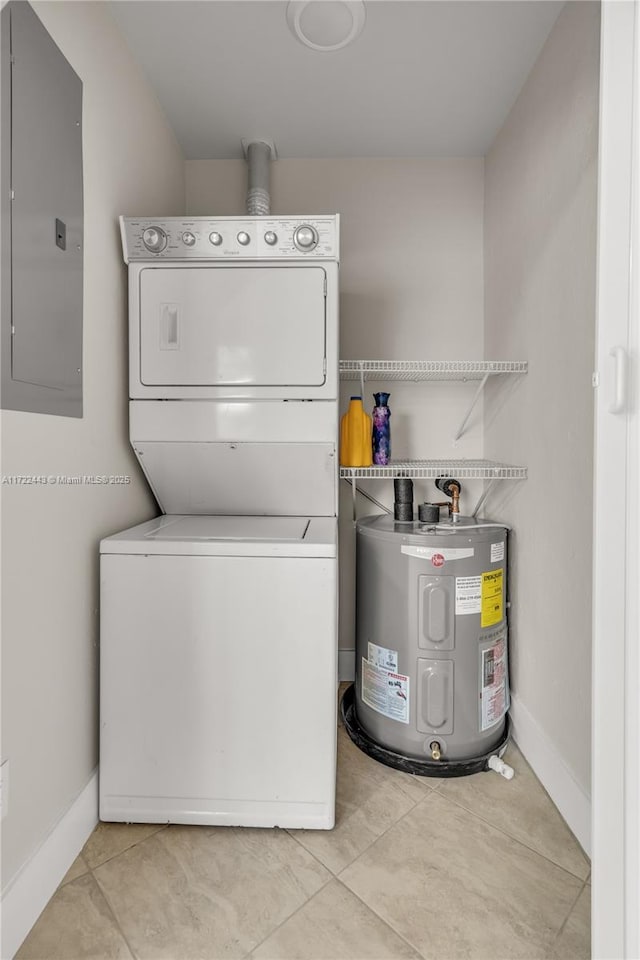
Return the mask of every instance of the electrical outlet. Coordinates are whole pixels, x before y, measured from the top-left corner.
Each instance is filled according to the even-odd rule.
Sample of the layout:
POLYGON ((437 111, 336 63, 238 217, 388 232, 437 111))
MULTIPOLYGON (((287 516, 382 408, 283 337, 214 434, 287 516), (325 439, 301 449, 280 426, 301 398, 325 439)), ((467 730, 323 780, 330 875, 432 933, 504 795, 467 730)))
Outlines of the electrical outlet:
POLYGON ((9 760, 7 759, 0 764, 0 819, 4 819, 8 812, 9 796, 9 760))

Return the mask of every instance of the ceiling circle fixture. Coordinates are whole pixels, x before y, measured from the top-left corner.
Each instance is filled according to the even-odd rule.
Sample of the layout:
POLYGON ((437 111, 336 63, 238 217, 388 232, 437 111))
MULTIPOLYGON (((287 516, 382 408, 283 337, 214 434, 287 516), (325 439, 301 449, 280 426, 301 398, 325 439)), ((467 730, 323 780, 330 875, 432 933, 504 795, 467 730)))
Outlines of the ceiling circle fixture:
POLYGON ((312 49, 323 52, 335 51, 345 47, 356 39, 362 31, 365 21, 365 9, 363 0, 292 0, 288 4, 286 12, 287 23, 295 37, 302 43, 312 49))

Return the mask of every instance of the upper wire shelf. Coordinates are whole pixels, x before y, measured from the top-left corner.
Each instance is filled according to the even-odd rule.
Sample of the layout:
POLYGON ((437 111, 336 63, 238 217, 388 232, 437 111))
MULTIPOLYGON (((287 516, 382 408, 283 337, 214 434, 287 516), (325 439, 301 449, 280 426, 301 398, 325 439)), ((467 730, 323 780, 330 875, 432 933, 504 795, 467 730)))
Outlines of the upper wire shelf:
POLYGON ((527 361, 417 360, 341 360, 339 364, 341 380, 359 380, 363 379, 419 381, 440 380, 481 380, 492 375, 526 373, 528 368, 527 361))

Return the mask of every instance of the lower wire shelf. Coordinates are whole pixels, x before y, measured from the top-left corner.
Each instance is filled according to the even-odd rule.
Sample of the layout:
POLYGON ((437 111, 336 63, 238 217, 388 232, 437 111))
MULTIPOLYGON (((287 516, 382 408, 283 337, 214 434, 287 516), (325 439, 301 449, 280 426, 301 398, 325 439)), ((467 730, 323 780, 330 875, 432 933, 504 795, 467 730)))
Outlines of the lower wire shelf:
POLYGON ((527 478, 527 467, 487 460, 455 460, 447 459, 445 460, 415 460, 393 461, 386 465, 374 465, 370 467, 352 467, 340 466, 340 478, 349 480, 366 479, 392 479, 402 477, 417 479, 435 479, 444 476, 460 479, 501 480, 518 480, 527 478))

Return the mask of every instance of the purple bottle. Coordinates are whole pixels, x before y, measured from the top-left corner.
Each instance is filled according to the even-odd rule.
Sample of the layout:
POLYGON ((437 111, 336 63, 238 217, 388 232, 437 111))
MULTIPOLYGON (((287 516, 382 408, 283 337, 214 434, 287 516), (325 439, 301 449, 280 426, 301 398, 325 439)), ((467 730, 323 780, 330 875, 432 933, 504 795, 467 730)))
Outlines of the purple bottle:
POLYGON ((373 425, 372 430, 372 452, 373 464, 386 465, 390 462, 391 454, 390 420, 391 412, 388 406, 389 393, 380 392, 373 395, 375 404, 372 414, 373 425))

